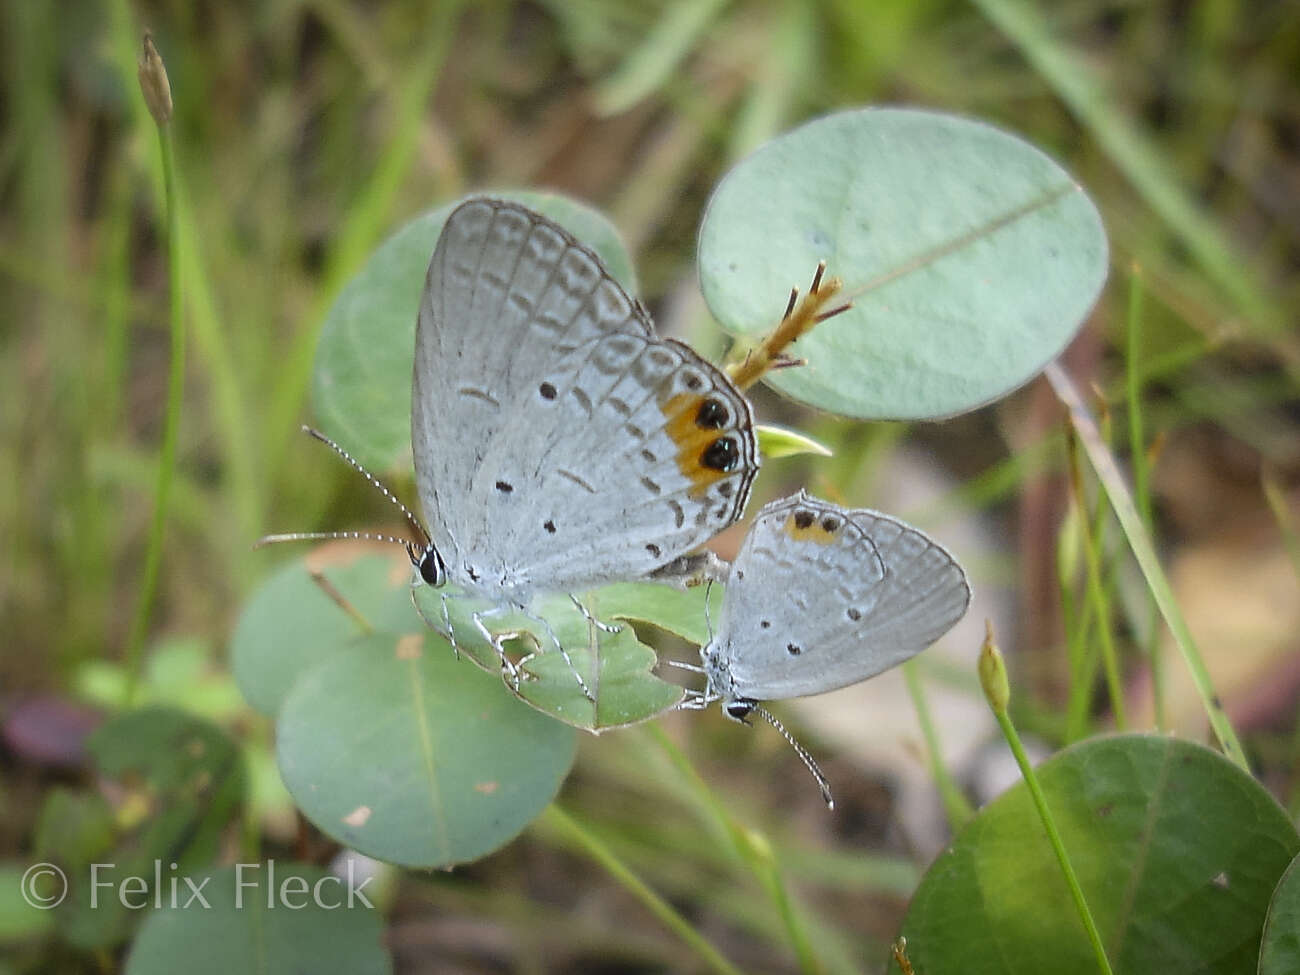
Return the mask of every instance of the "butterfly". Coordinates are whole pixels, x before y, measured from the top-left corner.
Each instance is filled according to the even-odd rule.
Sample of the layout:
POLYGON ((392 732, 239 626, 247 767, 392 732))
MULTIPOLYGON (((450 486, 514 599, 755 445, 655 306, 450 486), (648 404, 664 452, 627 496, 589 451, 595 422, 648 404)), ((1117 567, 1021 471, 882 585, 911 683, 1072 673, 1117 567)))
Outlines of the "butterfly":
POLYGON ((972 592, 964 570, 945 548, 918 529, 888 515, 867 509, 847 509, 800 493, 764 506, 751 526, 730 569, 717 628, 701 651, 700 671, 706 676, 705 689, 682 702, 685 708, 703 708, 717 700, 729 717, 743 723, 754 712, 770 722, 795 748, 814 775, 828 804, 832 804, 828 783, 809 754, 759 702, 818 694, 863 681, 907 660, 940 638, 966 613, 972 592))
MULTIPOLYGON (((403 510, 419 536, 418 542, 366 534, 404 545, 420 580, 440 589, 449 585, 492 604, 472 616, 477 629, 497 650, 503 666, 519 678, 484 620, 513 610, 525 614, 536 593, 576 593, 611 582, 643 580, 674 569, 683 557, 741 517, 760 463, 750 405, 729 377, 681 342, 657 336, 647 309, 628 295, 593 252, 552 220, 515 202, 475 196, 459 204, 447 218, 431 259, 418 308, 412 390, 412 449, 423 523, 339 446, 317 433, 403 510)), ((264 539, 355 536, 359 533, 300 533, 264 539)), ((456 644, 444 594, 443 619, 448 637, 456 644)))

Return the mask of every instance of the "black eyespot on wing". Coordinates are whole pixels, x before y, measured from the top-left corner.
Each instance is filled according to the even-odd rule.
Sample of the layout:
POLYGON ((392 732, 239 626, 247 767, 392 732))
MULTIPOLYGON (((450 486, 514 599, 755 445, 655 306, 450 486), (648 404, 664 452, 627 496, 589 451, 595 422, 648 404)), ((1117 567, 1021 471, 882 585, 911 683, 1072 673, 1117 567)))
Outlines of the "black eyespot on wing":
POLYGON ((828 516, 822 520, 822 527, 828 534, 833 533, 840 527, 840 523, 838 519, 832 516, 828 516))
POLYGON ((730 414, 725 404, 718 399, 710 398, 703 401, 700 406, 695 420, 697 427, 704 429, 721 429, 729 422, 730 414))
POLYGON ((760 621, 760 627, 763 629, 769 629, 771 625, 771 621, 765 619, 760 621))
POLYGON ((703 384, 703 379, 697 374, 692 372, 685 376, 685 384, 687 388, 693 391, 699 390, 703 384))
POLYGON ((856 622, 861 619, 861 612, 857 609, 853 607, 847 608, 846 614, 849 619, 856 622))
POLYGON ((511 493, 513 490, 513 486, 507 482, 498 480, 495 484, 497 490, 507 494, 511 493))
POLYGON ((721 437, 711 443, 704 451, 701 456, 701 464, 710 469, 720 471, 732 471, 740 458, 740 451, 735 441, 729 437, 721 437))
POLYGON ((792 656, 799 656, 802 652, 802 648, 793 643, 788 643, 786 648, 788 653, 792 656))
POLYGON ((556 531, 556 526, 552 520, 547 520, 544 524, 544 528, 547 533, 554 534, 556 531))
POLYGON ((655 558, 661 557, 661 550, 659 546, 653 543, 649 543, 645 547, 648 552, 655 558))
POLYGON ((797 528, 804 529, 810 528, 815 519, 813 512, 806 510, 799 510, 794 513, 794 521, 797 528))
POLYGON ((543 399, 554 400, 558 394, 556 388, 551 382, 542 382, 539 387, 539 392, 543 399))

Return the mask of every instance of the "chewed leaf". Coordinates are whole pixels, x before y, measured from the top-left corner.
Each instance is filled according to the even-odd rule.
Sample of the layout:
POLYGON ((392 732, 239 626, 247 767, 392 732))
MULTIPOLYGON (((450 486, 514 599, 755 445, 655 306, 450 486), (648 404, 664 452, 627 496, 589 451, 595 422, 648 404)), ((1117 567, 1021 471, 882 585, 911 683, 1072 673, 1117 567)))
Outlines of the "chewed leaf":
MULTIPOLYGON (((381 244, 339 294, 324 323, 318 345, 314 373, 313 404, 320 427, 349 450, 364 465, 377 472, 410 468, 411 391, 416 315, 428 265, 442 226, 459 201, 454 201, 409 222, 381 244)), ((611 273, 632 294, 636 294, 632 263, 616 230, 602 214, 558 194, 529 191, 504 191, 495 195, 520 202, 556 221, 598 253, 611 273)))
POLYGON ((788 350, 807 364, 768 373, 766 381, 789 396, 826 410, 863 418, 931 418, 951 415, 985 404, 1027 381, 1060 352, 1078 330, 1099 294, 1107 269, 1107 242, 1096 208, 1064 170, 1037 149, 984 123, 928 112, 893 108, 845 111, 813 121, 766 144, 731 171, 714 193, 700 230, 699 267, 703 292, 712 312, 728 331, 752 340, 772 329, 785 309, 792 285, 802 284, 823 259, 855 306, 817 326, 788 350))
MULTIPOLYGON (((442 633, 449 621, 458 651, 492 674, 503 673, 498 653, 485 638, 474 618, 477 612, 481 626, 503 642, 508 659, 521 669, 518 697, 542 711, 572 726, 594 732, 650 719, 675 705, 682 698, 682 688, 654 676, 657 657, 653 649, 639 641, 629 625, 623 624, 613 633, 591 624, 567 595, 545 595, 535 600, 529 617, 520 613, 491 613, 492 605, 485 600, 470 598, 450 587, 442 591, 421 587, 415 596, 430 626, 442 633), (565 661, 560 648, 568 653, 571 664, 565 661)), ((590 613, 613 626, 620 617, 617 603, 606 604, 601 591, 581 598, 590 613)), ((673 593, 665 586, 648 586, 673 593)))

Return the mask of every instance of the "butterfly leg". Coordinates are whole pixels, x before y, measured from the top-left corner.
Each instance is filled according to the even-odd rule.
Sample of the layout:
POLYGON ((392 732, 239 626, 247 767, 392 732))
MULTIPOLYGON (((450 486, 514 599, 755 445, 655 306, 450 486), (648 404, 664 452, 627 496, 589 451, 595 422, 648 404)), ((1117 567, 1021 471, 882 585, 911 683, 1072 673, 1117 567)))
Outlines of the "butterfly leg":
POLYGON ((587 622, 603 632, 610 633, 616 633, 621 631, 622 627, 618 625, 607 624, 595 618, 585 606, 574 595, 570 594, 569 597, 574 605, 584 617, 587 622))
MULTIPOLYGON (((525 609, 520 609, 520 612, 531 620, 541 625, 573 674, 585 697, 594 704, 595 698, 571 659, 570 655, 561 642, 546 619, 532 614, 525 609)), ((607 625, 599 623, 587 614, 588 620, 599 625, 603 629, 609 631, 607 625)))
POLYGON ((445 629, 440 629, 438 625, 426 615, 417 597, 418 587, 427 584, 417 577, 412 583, 410 589, 411 600, 417 614, 428 628, 445 637, 451 645, 455 656, 459 658, 459 650, 447 607, 448 596, 439 592, 443 621, 445 629))
POLYGON ((475 627, 496 653, 499 659, 502 671, 515 691, 519 690, 521 678, 519 667, 506 656, 504 646, 504 639, 509 638, 505 635, 493 634, 487 627, 483 620, 489 616, 500 615, 509 607, 498 606, 488 610, 473 613, 472 617, 475 627))

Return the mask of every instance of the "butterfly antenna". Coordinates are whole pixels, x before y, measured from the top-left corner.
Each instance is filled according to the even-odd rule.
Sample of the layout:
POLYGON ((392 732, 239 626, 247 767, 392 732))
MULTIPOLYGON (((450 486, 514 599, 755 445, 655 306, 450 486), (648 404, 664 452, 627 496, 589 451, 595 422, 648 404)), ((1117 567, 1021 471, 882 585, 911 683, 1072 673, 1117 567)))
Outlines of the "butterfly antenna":
MULTIPOLYGON (((337 443, 321 432, 304 424, 301 430, 326 445, 358 472, 376 489, 385 497, 399 508, 426 547, 431 543, 430 537, 420 521, 392 492, 337 443)), ((381 536, 368 536, 378 540, 392 540, 381 536)), ((337 537, 365 537, 352 534, 345 534, 337 537)))
POLYGON ((834 809, 834 802, 828 781, 818 765, 811 755, 793 736, 776 717, 761 705, 753 704, 753 711, 757 713, 780 733, 793 748, 815 779, 821 792, 822 797, 829 809, 834 809))
POLYGON ((423 554, 410 540, 380 533, 347 531, 335 532, 303 532, 272 534, 261 537, 253 544, 255 549, 271 544, 286 542, 334 540, 366 540, 397 544, 405 549, 413 565, 419 566, 423 554))

